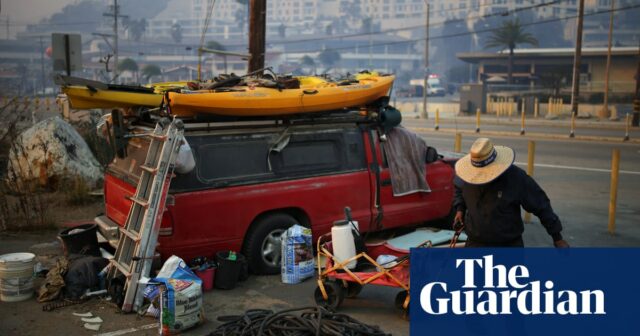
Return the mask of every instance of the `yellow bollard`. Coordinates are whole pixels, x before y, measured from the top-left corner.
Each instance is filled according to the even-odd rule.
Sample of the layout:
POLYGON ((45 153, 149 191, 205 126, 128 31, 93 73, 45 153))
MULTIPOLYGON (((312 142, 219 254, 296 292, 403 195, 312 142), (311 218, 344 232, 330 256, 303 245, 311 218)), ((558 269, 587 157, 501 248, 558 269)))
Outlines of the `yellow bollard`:
POLYGON ((575 120, 576 118, 575 113, 571 112, 571 126, 569 138, 574 138, 575 136, 575 120))
POLYGON ((434 127, 436 131, 439 130, 439 109, 436 109, 435 116, 435 127, 434 127))
POLYGON ((615 221, 617 198, 618 181, 619 169, 620 153, 619 149, 613 149, 612 155, 611 178, 610 194, 609 211, 609 215, 608 230, 610 234, 615 234, 615 221))
POLYGON ((456 133, 455 136, 454 148, 454 152, 459 153, 461 153, 461 143, 462 137, 461 133, 456 133))
POLYGON ((539 110, 539 100, 536 96, 536 98, 534 98, 534 119, 536 119, 538 118, 539 110))
MULTIPOLYGON (((527 171, 527 175, 532 176, 533 176, 534 172, 535 147, 535 141, 530 140, 528 143, 528 156, 527 171)), ((531 213, 525 212, 524 222, 526 223, 530 223, 531 221, 531 213)))
POLYGON ((629 130, 631 122, 631 116, 628 112, 626 115, 625 126, 625 136, 623 140, 626 141, 630 140, 629 139, 629 130))
POLYGON ((50 112, 51 110, 50 106, 51 104, 51 103, 48 97, 46 98, 45 99, 45 106, 46 112, 50 112))
POLYGON ((508 114, 510 121, 513 113, 513 100, 510 96, 507 100, 507 101, 508 114))
POLYGON ((477 108, 476 113, 476 133, 479 133, 480 131, 480 115, 481 113, 480 108, 477 108))

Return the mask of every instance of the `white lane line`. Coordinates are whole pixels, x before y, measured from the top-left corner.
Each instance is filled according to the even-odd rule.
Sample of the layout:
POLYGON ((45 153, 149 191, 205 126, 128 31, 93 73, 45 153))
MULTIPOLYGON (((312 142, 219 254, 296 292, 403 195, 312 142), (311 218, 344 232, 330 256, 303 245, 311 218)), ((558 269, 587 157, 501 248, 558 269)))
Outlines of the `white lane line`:
MULTIPOLYGON (((584 167, 568 166, 561 165, 543 164, 534 164, 535 167, 551 168, 560 169, 575 170, 584 171, 597 172, 610 173, 611 171, 610 169, 588 168, 584 167)), ((640 175, 640 171, 636 171, 620 170, 619 173, 622 174, 640 175)), ((525 166, 528 164, 525 162, 514 162, 518 165, 525 166)))
POLYGON ((160 324, 156 323, 152 323, 154 324, 143 325, 143 326, 125 329, 120 330, 106 333, 102 333, 96 335, 98 336, 117 336, 135 332, 148 329, 158 328, 160 324))

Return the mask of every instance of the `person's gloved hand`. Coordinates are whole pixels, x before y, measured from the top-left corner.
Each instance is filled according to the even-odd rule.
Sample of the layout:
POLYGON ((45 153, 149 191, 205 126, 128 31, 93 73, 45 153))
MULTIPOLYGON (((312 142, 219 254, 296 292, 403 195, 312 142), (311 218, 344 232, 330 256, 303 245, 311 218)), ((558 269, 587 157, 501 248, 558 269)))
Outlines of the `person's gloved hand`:
POLYGON ((568 248, 570 247, 568 243, 564 240, 562 239, 554 242, 554 246, 557 248, 568 248))
POLYGON ((461 227, 460 226, 464 225, 463 220, 463 211, 457 211, 455 215, 454 220, 452 224, 453 230, 457 230, 461 227))

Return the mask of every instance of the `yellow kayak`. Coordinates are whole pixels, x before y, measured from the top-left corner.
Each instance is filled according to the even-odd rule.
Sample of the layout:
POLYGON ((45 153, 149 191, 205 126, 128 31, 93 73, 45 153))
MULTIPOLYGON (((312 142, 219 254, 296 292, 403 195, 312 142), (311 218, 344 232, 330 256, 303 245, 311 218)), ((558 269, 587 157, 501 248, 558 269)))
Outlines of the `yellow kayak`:
POLYGON ((70 102, 71 107, 75 109, 86 109, 99 108, 104 109, 140 106, 153 107, 158 107, 162 104, 163 95, 151 92, 145 92, 125 91, 108 89, 106 90, 93 88, 91 89, 85 86, 63 86, 62 90, 67 96, 70 102))
POLYGON ((395 78, 394 76, 380 76, 376 74, 358 74, 355 81, 345 86, 316 77, 298 78, 300 82, 300 89, 285 89, 279 90, 274 88, 243 86, 237 86, 216 92, 208 91, 198 91, 186 93, 169 92, 167 96, 172 115, 183 117, 190 117, 200 113, 233 116, 270 116, 327 111, 336 110, 344 108, 365 106, 388 94, 395 78))

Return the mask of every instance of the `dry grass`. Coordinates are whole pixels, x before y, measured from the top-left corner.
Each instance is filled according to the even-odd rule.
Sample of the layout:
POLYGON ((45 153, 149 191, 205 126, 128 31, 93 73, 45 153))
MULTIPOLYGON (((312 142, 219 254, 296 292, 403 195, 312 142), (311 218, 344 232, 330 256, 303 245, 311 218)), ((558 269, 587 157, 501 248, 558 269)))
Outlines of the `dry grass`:
POLYGON ((67 194, 60 192, 54 192, 38 191, 27 196, 31 202, 26 205, 20 204, 25 199, 25 195, 14 195, 6 193, 0 193, 0 231, 14 232, 58 228, 63 224, 68 222, 91 221, 95 216, 103 211, 104 207, 102 198, 88 195, 83 204, 70 205, 67 194), (29 211, 26 216, 22 208, 29 211), (39 206, 33 207, 34 204, 39 206))

